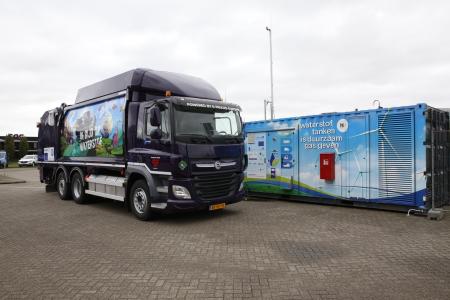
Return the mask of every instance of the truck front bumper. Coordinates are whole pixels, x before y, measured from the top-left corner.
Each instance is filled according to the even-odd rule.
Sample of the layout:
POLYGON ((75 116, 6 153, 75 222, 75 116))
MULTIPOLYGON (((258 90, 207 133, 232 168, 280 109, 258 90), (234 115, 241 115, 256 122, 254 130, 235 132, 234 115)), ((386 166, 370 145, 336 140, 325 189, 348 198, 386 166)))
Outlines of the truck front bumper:
POLYGON ((209 209, 210 205, 225 203, 225 205, 228 205, 239 202, 243 200, 245 194, 243 190, 238 192, 231 196, 220 198, 216 200, 204 201, 197 200, 193 200, 189 199, 190 200, 168 199, 167 204, 166 211, 186 211, 205 210, 209 209))

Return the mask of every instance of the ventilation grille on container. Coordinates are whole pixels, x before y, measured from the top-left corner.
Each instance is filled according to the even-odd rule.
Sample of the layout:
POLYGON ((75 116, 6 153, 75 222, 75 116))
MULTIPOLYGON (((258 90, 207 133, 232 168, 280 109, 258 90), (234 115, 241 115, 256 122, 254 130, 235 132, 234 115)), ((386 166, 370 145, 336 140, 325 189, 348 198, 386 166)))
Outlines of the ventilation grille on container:
POLYGON ((384 198, 401 197, 400 201, 409 201, 414 202, 414 172, 413 131, 413 117, 411 112, 393 113, 379 114, 378 119, 379 128, 378 135, 379 169, 379 180, 380 184, 379 197, 384 198))

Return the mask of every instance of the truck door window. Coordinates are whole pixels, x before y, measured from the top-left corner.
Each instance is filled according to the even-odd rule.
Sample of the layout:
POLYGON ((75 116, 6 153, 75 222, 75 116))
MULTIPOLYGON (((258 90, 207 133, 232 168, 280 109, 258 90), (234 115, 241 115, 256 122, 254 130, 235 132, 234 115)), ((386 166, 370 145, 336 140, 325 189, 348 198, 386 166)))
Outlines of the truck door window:
MULTIPOLYGON (((161 113, 161 124, 160 128, 162 132, 162 139, 169 139, 170 137, 170 119, 169 110, 168 106, 160 104, 157 106, 159 106, 161 113)), ((146 136, 150 136, 152 130, 158 128, 156 127, 151 125, 150 120, 150 111, 153 106, 146 108, 146 136)))

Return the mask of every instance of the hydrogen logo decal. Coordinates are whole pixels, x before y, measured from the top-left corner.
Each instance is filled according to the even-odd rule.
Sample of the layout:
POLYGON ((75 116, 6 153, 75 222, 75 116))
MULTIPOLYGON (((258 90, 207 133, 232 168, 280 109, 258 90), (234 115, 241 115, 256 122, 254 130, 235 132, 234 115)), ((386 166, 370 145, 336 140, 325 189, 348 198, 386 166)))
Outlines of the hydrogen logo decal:
POLYGON ((340 119, 337 123, 337 128, 339 132, 343 133, 347 132, 348 128, 348 121, 345 119, 340 119))

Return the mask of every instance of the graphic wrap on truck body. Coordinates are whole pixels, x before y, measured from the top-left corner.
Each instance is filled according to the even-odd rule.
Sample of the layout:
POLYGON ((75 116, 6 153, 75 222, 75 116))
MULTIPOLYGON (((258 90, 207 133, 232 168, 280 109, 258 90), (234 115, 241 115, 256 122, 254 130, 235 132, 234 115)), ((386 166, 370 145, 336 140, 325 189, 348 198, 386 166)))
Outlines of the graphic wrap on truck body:
POLYGON ((124 155, 123 144, 124 138, 123 131, 125 104, 125 97, 121 97, 108 100, 91 105, 73 109, 68 111, 65 117, 64 124, 64 133, 61 137, 61 152, 64 157, 120 157, 124 155))
POLYGON ((317 197, 331 203, 337 202, 332 200, 349 201, 356 203, 374 203, 420 207, 424 207, 427 193, 426 134, 426 104, 419 104, 414 106, 343 113, 334 113, 269 121, 251 122, 245 124, 246 148, 249 164, 246 174, 246 188, 248 192, 263 193, 275 195, 317 197), (320 154, 333 155, 333 180, 320 179, 320 154))

